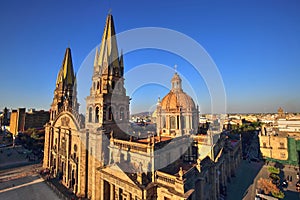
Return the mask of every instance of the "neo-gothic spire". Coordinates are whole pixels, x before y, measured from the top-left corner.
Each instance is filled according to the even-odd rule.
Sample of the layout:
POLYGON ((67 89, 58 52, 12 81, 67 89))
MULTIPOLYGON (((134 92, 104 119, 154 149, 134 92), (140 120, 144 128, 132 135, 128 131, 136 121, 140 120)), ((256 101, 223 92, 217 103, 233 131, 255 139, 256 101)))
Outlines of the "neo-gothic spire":
POLYGON ((75 82, 75 77, 73 67, 71 54, 71 50, 72 49, 68 48, 66 50, 63 64, 64 74, 63 73, 64 77, 65 83, 69 85, 69 84, 73 85, 75 82))
POLYGON ((76 87, 76 78, 74 72, 72 61, 71 50, 70 48, 67 48, 65 52, 64 58, 56 80, 56 88, 55 88, 53 101, 51 107, 51 115, 50 120, 54 120, 58 113, 64 109, 64 110, 68 110, 78 111, 79 105, 77 102, 77 99, 76 94, 77 96, 76 87))
POLYGON ((116 38, 113 16, 110 14, 108 14, 101 43, 100 49, 99 53, 97 48, 97 53, 95 59, 95 66, 94 73, 107 74, 113 75, 115 72, 119 72, 120 70, 119 56, 116 38))
POLYGON ((64 87, 64 88, 68 85, 74 85, 75 81, 75 77, 73 67, 72 61, 71 50, 70 48, 67 48, 65 54, 60 71, 59 71, 56 83, 57 87, 60 83, 63 83, 64 87))
POLYGON ((100 47, 97 47, 95 55, 94 66, 94 70, 92 78, 92 83, 90 91, 90 95, 86 97, 86 117, 86 125, 91 130, 99 130, 97 129, 105 130, 105 134, 109 134, 113 130, 115 137, 127 137, 127 134, 124 134, 128 128, 129 121, 129 98, 126 94, 126 90, 124 86, 124 70, 123 53, 119 53, 118 49, 113 17, 111 14, 108 14, 105 25, 100 47))

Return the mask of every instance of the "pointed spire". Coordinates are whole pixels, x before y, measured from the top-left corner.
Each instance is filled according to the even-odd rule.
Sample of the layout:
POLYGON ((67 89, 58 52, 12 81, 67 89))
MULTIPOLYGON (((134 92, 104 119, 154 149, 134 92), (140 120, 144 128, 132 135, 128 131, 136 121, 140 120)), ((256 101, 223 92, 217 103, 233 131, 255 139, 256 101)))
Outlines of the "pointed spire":
POLYGON ((106 22, 100 48, 100 51, 98 59, 98 63, 102 69, 99 71, 104 71, 107 66, 111 67, 111 68, 119 66, 118 59, 118 49, 117 44, 114 23, 112 14, 108 14, 106 21, 106 22))
POLYGON ((64 58, 62 64, 62 65, 57 76, 56 85, 57 86, 61 83, 63 82, 67 84, 73 84, 75 79, 75 78, 72 61, 71 52, 70 48, 68 47, 65 52, 64 58))
POLYGON ((71 49, 68 47, 66 50, 65 54, 62 69, 63 67, 63 78, 65 83, 69 85, 69 84, 72 85, 74 84, 75 78, 73 67, 71 53, 71 49))

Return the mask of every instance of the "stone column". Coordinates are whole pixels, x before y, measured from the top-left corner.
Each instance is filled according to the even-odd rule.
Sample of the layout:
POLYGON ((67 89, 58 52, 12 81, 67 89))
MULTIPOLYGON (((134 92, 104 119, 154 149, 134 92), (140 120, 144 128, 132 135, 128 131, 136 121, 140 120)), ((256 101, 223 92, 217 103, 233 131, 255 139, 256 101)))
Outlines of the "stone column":
POLYGON ((119 200, 119 188, 117 187, 115 187, 115 198, 113 199, 118 200, 119 200))
POLYGON ((180 112, 178 119, 179 121, 178 120, 179 126, 179 132, 181 136, 182 134, 182 123, 181 125, 182 121, 181 123, 181 117, 182 117, 180 112))
POLYGON ((166 129, 169 130, 170 128, 170 119, 169 115, 166 115, 166 129))
POLYGON ((49 156, 51 151, 50 140, 50 134, 51 130, 48 125, 46 125, 45 130, 45 135, 44 150, 43 166, 43 168, 48 168, 50 165, 49 159, 51 157, 49 156))
POLYGON ((110 184, 110 200, 115 200, 115 186, 112 184, 110 184))
POLYGON ((191 128, 190 123, 191 125, 190 120, 190 115, 186 115, 186 120, 187 118, 186 123, 186 129, 189 131, 191 128))
POLYGON ((49 147, 48 145, 49 153, 49 157, 48 166, 52 167, 51 166, 52 162, 51 163, 52 157, 53 142, 54 136, 54 129, 52 126, 49 131, 49 147))
POLYGON ((57 136, 56 151, 56 162, 55 175, 57 175, 59 166, 59 152, 60 138, 60 131, 61 131, 59 127, 58 129, 57 136))
POLYGON ((65 140, 65 149, 66 147, 65 152, 66 152, 65 157, 65 172, 63 172, 64 174, 67 186, 70 187, 70 173, 69 158, 69 145, 70 141, 68 140, 70 140, 68 132, 66 135, 66 132, 64 136, 65 140))

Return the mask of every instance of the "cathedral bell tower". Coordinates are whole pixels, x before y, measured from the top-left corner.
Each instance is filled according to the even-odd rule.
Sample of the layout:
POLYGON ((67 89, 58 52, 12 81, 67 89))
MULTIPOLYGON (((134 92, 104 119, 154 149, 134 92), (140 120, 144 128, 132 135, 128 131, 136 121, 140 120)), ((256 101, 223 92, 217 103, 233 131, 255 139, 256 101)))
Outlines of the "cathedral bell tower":
POLYGON ((92 85, 90 89, 90 94, 86 99, 86 126, 88 129, 101 130, 109 137, 112 130, 115 137, 124 137, 129 123, 129 98, 126 94, 126 91, 124 85, 124 76, 123 54, 119 55, 115 33, 114 21, 112 15, 108 13, 100 47, 97 46, 94 63, 94 69, 92 79, 92 85))
POLYGON ((114 21, 112 15, 108 13, 100 47, 97 47, 95 56, 93 73, 92 78, 92 85, 90 89, 90 95, 86 97, 86 114, 85 123, 87 134, 89 156, 88 167, 88 177, 92 177, 88 183, 88 196, 94 196, 96 200, 99 195, 96 189, 97 181, 101 179, 95 169, 108 165, 109 155, 109 139, 112 134, 114 138, 126 139, 130 137, 126 133, 129 126, 129 98, 126 94, 126 91, 124 85, 124 76, 123 54, 119 55, 115 33, 114 21))
POLYGON ((72 61, 71 50, 70 48, 66 48, 65 55, 62 64, 61 68, 59 71, 56 82, 56 87, 54 91, 54 97, 51 105, 50 114, 50 122, 53 122, 58 114, 62 111, 65 110, 78 112, 79 106, 78 101, 77 103, 76 78, 74 72, 72 61))

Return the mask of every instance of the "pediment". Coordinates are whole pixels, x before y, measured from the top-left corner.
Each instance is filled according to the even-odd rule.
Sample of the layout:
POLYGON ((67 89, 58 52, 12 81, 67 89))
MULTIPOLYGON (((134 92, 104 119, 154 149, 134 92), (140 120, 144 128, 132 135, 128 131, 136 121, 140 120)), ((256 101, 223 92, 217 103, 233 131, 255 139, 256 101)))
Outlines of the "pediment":
MULTIPOLYGON (((133 173, 126 173, 126 166, 124 171, 124 168, 119 163, 115 163, 111 165, 101 169, 101 171, 105 173, 110 174, 124 181, 125 182, 130 183, 139 187, 139 184, 135 181, 133 180, 136 180, 136 175, 133 173)), ((126 165, 128 165, 127 163, 126 165)))

